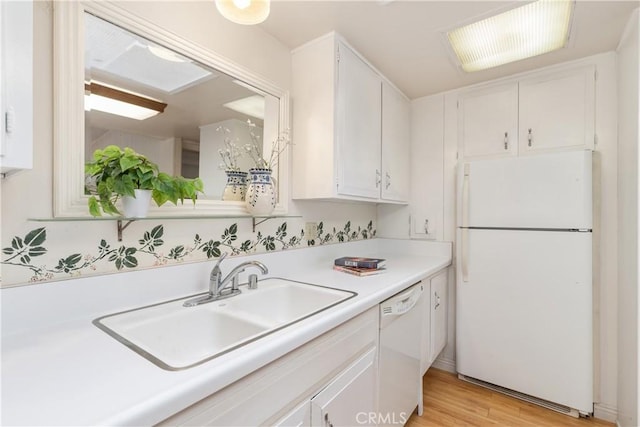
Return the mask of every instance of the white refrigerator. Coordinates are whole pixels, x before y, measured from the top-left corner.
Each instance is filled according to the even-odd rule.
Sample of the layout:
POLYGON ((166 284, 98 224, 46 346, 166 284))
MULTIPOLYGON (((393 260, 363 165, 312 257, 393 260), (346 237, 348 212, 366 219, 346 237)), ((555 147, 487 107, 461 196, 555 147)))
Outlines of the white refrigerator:
POLYGON ((465 378, 478 380, 546 401, 554 408, 574 415, 593 413, 592 219, 592 151, 573 151, 524 157, 467 162, 459 164, 457 218, 456 355, 457 371, 465 378))

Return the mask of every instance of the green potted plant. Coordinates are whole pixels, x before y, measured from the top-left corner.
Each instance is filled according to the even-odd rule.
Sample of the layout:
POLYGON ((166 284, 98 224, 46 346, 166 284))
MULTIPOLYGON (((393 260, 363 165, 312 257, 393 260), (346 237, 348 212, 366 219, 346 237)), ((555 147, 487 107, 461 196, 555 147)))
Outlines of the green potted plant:
POLYGON ((178 200, 183 203, 185 199, 190 199, 195 203, 198 193, 203 191, 203 183, 199 178, 189 179, 180 176, 174 177, 159 171, 158 166, 142 155, 129 148, 123 148, 113 145, 94 151, 93 160, 85 165, 86 183, 86 188, 90 196, 88 203, 91 215, 100 217, 103 213, 111 215, 122 215, 115 203, 122 197, 125 208, 124 217, 140 217, 145 216, 145 212, 128 210, 132 200, 142 201, 142 205, 148 207, 151 197, 159 207, 168 201, 177 204, 178 200))

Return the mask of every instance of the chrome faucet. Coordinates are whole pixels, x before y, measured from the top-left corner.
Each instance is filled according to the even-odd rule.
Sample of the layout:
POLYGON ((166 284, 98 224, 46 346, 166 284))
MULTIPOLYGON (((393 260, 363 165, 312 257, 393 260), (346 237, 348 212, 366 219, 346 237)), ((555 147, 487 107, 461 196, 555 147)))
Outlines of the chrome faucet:
POLYGON ((263 263, 254 260, 242 263, 237 266, 223 279, 220 265, 227 255, 227 253, 223 253, 218 259, 210 274, 209 291, 206 295, 186 301, 182 306, 189 307, 196 306, 202 304, 227 298, 240 294, 241 292, 239 288, 238 279, 239 274, 250 267, 255 267, 261 270, 262 274, 268 274, 268 269, 263 263))

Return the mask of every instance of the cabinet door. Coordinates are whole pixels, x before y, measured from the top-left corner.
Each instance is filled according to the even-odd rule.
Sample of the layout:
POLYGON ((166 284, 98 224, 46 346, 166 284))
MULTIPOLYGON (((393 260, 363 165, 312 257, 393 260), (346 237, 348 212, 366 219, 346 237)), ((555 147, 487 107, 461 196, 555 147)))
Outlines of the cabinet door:
POLYGON ((558 149, 594 148, 594 127, 595 105, 594 101, 595 85, 595 69, 592 65, 536 78, 525 80, 520 83, 520 107, 519 154, 531 152, 548 151, 558 149))
POLYGON ((272 425, 275 427, 306 427, 310 426, 310 413, 311 405, 310 400, 306 400, 278 421, 272 425))
POLYGON ((447 338, 447 318, 446 314, 447 300, 447 271, 446 269, 430 280, 431 289, 430 306, 430 347, 429 366, 433 363, 445 346, 447 338))
POLYGON ((372 348, 338 376, 325 388, 311 399, 311 422, 313 426, 331 427, 346 426, 366 426, 375 425, 376 401, 376 366, 375 359, 377 348, 372 348))
POLYGON ((340 42, 338 49, 338 62, 337 109, 336 114, 338 155, 337 162, 338 194, 378 199, 380 194, 381 175, 380 166, 381 122, 381 77, 349 48, 340 42))
POLYGON ((420 334, 421 345, 420 362, 420 373, 423 377, 431 364, 431 316, 431 297, 430 284, 425 282, 426 290, 423 296, 422 319, 420 334))
POLYGON ((459 151, 464 159, 490 157, 498 157, 513 156, 517 154, 518 111, 518 87, 517 83, 498 85, 461 94, 458 101, 459 151))
POLYGON ((1 1, 0 6, 0 112, 2 116, 0 123, 0 169, 3 173, 21 169, 31 169, 33 160, 33 17, 33 1, 1 1))
POLYGON ((408 201, 409 193, 410 165, 410 103, 403 95, 387 82, 382 82, 382 157, 381 161, 382 169, 381 198, 386 200, 404 202, 408 201))

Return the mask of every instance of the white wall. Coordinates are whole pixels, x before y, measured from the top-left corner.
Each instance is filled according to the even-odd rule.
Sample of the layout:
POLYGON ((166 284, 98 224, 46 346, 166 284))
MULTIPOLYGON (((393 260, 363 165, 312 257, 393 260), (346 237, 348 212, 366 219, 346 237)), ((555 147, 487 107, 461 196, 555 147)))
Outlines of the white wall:
MULTIPOLYGON (((600 170, 599 180, 594 186, 601 189, 598 217, 600 222, 596 246, 598 263, 594 278, 596 338, 596 388, 594 398, 597 403, 595 411, 597 417, 615 420, 617 401, 617 255, 618 250, 617 203, 617 124, 615 54, 611 52, 544 69, 561 68, 569 64, 596 64, 598 71, 596 86, 596 131, 598 138, 595 158, 600 170)), ((466 87, 445 93, 413 100, 412 105, 412 193, 410 206, 402 208, 378 207, 378 232, 380 236, 402 237, 397 230, 406 230, 409 219, 429 217, 437 240, 453 241, 455 246, 455 209, 456 205, 455 176, 457 161, 457 103, 458 93, 466 87)), ((449 286, 449 334, 447 344, 436 365, 446 369, 455 367, 455 274, 451 268, 449 286)), ((540 70, 500 79, 505 80, 532 75, 540 70)), ((411 238, 425 238, 426 236, 414 233, 411 238)), ((409 232, 403 231, 406 238, 409 232)))
POLYGON ((639 81, 640 77, 639 54, 640 49, 639 10, 636 9, 630 20, 617 50, 618 70, 618 123, 619 141, 618 164, 618 216, 620 235, 618 246, 618 274, 619 280, 618 305, 618 424, 623 427, 632 427, 640 424, 639 383, 639 347, 640 341, 638 335, 640 331, 638 310, 639 306, 638 277, 638 220, 639 110, 640 96, 639 81))

